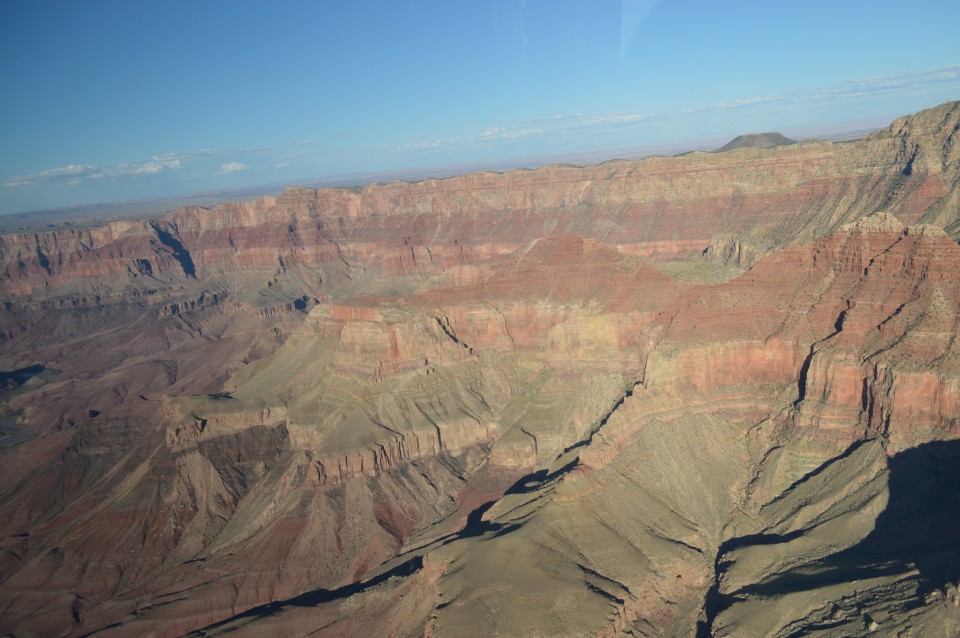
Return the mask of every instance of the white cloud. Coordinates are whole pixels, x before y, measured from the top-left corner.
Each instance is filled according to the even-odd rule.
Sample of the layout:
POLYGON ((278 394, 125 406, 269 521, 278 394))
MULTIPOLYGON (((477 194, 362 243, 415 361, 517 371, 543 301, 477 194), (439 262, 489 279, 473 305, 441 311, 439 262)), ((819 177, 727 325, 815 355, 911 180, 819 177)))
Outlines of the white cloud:
POLYGON ((799 104, 827 100, 840 100, 875 95, 906 92, 920 86, 939 83, 956 82, 960 81, 960 64, 936 69, 930 69, 901 74, 860 79, 842 83, 811 91, 739 98, 708 105, 682 109, 678 112, 683 115, 732 109, 772 103, 799 104))
POLYGON ((866 95, 909 91, 920 85, 960 81, 960 65, 920 71, 892 76, 868 78, 804 92, 757 95, 731 98, 713 103, 680 108, 674 111, 654 112, 639 111, 633 112, 554 114, 524 121, 514 125, 499 125, 486 128, 473 135, 449 138, 415 140, 394 149, 401 152, 429 152, 453 148, 492 145, 526 138, 576 136, 581 137, 649 126, 654 122, 665 123, 678 120, 678 116, 689 116, 757 107, 801 104, 816 101, 850 99, 866 95))
POLYGON ((143 161, 110 165, 72 164, 35 173, 17 176, 4 183, 5 188, 15 188, 43 183, 52 183, 63 182, 73 186, 88 181, 112 178, 148 175, 154 175, 164 171, 178 169, 182 167, 181 157, 188 156, 183 154, 165 154, 143 161))
POLYGON ((541 132, 554 131, 567 132, 586 129, 638 123, 661 117, 657 114, 649 112, 619 112, 617 113, 595 114, 585 114, 581 113, 564 115, 558 114, 534 119, 526 122, 527 125, 539 125, 541 132))
POLYGON ((178 159, 168 159, 162 160, 148 162, 138 167, 133 168, 130 174, 139 175, 149 175, 156 174, 168 169, 176 169, 181 167, 181 161, 178 159))
POLYGON ((718 103, 711 107, 715 109, 732 109, 755 105, 782 101, 785 97, 781 95, 768 95, 766 96, 755 96, 736 99, 718 103))
POLYGON ((296 145, 309 145, 326 144, 336 140, 347 137, 351 134, 346 131, 336 131, 324 135, 318 138, 308 138, 295 140, 291 141, 291 144, 296 145))
POLYGON ((496 126, 485 129, 474 135, 454 138, 419 140, 396 147, 396 151, 409 152, 433 151, 447 148, 486 145, 548 135, 562 135, 637 124, 660 117, 658 114, 645 112, 621 112, 615 113, 586 115, 582 114, 563 115, 557 114, 529 120, 521 122, 519 126, 496 126))
POLYGON ((468 138, 474 141, 487 141, 510 140, 539 135, 549 131, 545 128, 533 128, 529 127, 516 129, 510 129, 502 126, 491 129, 488 129, 480 133, 479 140, 474 138, 468 138))
MULTIPOLYGON (((63 183, 73 186, 86 182, 105 179, 149 176, 182 168, 186 162, 194 159, 224 154, 226 150, 202 149, 190 152, 169 152, 155 155, 149 159, 108 165, 82 164, 72 164, 34 173, 15 176, 2 184, 7 188, 15 188, 40 184, 63 183)), ((221 172, 225 173, 245 169, 247 165, 237 162, 231 162, 221 165, 221 172)), ((255 152, 262 149, 231 149, 235 152, 255 152)))
POLYGON ((227 163, 221 164, 220 169, 220 173, 229 173, 243 170, 247 168, 247 165, 239 162, 232 161, 227 163))
POLYGON ((789 98, 782 95, 767 95, 765 96, 754 96, 734 99, 713 104, 690 108, 679 109, 681 114, 691 114, 712 111, 726 110, 784 101, 789 98))
POLYGON ((396 148, 400 151, 423 151, 436 150, 448 146, 463 145, 473 138, 458 138, 456 139, 443 139, 423 140, 402 145, 396 148))
POLYGON ((881 93, 887 93, 929 84, 960 81, 960 64, 937 69, 916 71, 907 73, 885 76, 879 76, 848 82, 832 86, 812 94, 811 97, 857 97, 868 94, 881 93))
POLYGON ((577 128, 600 127, 614 125, 642 122, 657 117, 656 114, 641 112, 635 112, 631 113, 618 113, 590 116, 580 116, 579 121, 575 120, 570 128, 577 128))
POLYGON ((501 135, 507 131, 506 127, 501 126, 485 130, 480 133, 480 137, 485 138, 491 137, 495 137, 501 135))
POLYGON ((36 173, 18 176, 13 178, 3 185, 8 188, 13 188, 30 185, 43 182, 62 181, 79 181, 97 171, 97 167, 90 165, 84 165, 72 164, 67 166, 55 168, 36 173))

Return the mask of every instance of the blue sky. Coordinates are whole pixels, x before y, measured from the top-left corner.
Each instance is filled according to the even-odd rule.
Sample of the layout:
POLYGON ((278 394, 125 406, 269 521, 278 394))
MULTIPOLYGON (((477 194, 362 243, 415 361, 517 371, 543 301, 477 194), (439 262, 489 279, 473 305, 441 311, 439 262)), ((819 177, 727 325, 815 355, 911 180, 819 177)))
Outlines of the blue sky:
POLYGON ((688 0, 499 0, 250 2, 192 0, 188 2, 0 0, 0 213, 406 169, 548 158, 601 149, 617 150, 704 139, 722 140, 744 132, 778 130, 788 133, 874 125, 960 96, 960 1, 918 0, 908 5, 882 0, 755 2, 688 0))

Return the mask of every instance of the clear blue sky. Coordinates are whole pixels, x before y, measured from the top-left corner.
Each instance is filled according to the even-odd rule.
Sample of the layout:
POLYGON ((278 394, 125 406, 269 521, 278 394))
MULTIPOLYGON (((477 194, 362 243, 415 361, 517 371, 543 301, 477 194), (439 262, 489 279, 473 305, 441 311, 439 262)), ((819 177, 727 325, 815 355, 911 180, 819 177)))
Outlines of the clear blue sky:
POLYGON ((768 130, 787 132, 872 124, 960 97, 960 4, 957 0, 867 1, 566 0, 306 1, 91 1, 0 0, 0 213, 418 167, 479 164, 515 158, 553 157, 586 150, 651 145, 768 130))

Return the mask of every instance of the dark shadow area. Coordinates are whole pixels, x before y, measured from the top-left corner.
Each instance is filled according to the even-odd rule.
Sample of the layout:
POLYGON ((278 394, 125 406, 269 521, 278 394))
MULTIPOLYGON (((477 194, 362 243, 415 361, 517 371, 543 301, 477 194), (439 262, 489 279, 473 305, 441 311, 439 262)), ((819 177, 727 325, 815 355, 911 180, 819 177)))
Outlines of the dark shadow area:
POLYGON ((465 538, 477 537, 492 532, 496 537, 519 527, 519 525, 506 526, 489 521, 484 521, 482 518, 487 511, 494 506, 497 501, 493 500, 487 502, 473 510, 468 515, 467 520, 462 530, 439 539, 441 546, 449 544, 465 538))
POLYGON ((160 227, 158 223, 151 224, 160 242, 165 246, 170 249, 173 257, 180 265, 183 271, 186 276, 196 278, 196 272, 194 263, 189 252, 179 239, 175 237, 169 232, 160 227))
POLYGON ((906 176, 912 175, 913 170, 913 166, 916 159, 919 151, 919 147, 915 147, 907 161, 904 166, 902 170, 902 174, 906 176))
POLYGON ((458 531, 440 536, 423 546, 409 551, 418 551, 433 545, 444 546, 462 539, 477 537, 489 534, 493 537, 502 536, 522 527, 523 522, 516 522, 508 524, 502 524, 483 520, 484 514, 488 511, 504 496, 511 494, 526 494, 531 493, 543 486, 543 484, 566 473, 576 465, 577 459, 552 473, 544 469, 525 475, 519 479, 505 491, 501 497, 485 502, 468 513, 464 526, 458 531))
POLYGON ((495 500, 491 500, 478 507, 469 513, 464 527, 461 533, 467 532, 482 525, 483 524, 482 517, 496 502, 495 500))
POLYGON ((418 571, 423 566, 423 560, 421 556, 416 556, 405 562, 366 581, 360 581, 331 590, 323 589, 317 589, 283 601, 278 601, 255 607, 224 621, 211 625, 199 630, 191 635, 204 636, 207 632, 244 619, 253 619, 268 616, 287 607, 311 607, 348 597, 378 585, 393 577, 406 577, 418 571))
MULTIPOLYGON (((22 410, 11 411, 6 407, 0 407, 0 448, 10 448, 33 437, 31 430, 27 425, 18 424, 18 417, 22 415, 22 410)), ((34 364, 10 371, 0 371, 0 399, 4 400, 20 392, 21 387, 31 379, 47 371, 42 364, 34 364)))
POLYGON ((506 490, 504 495, 532 493, 543 486, 543 484, 554 480, 564 475, 574 468, 579 462, 578 456, 567 464, 551 473, 546 469, 542 469, 522 477, 506 490))
POLYGON ((41 267, 45 270, 48 275, 53 275, 53 273, 50 262, 48 258, 38 245, 36 249, 36 253, 41 267))
POLYGON ((860 557, 871 562, 893 561, 902 563, 904 567, 915 564, 926 587, 925 591, 942 587, 948 582, 956 583, 960 575, 960 486, 957 481, 957 474, 960 469, 960 440, 928 443, 900 453, 889 459, 889 501, 885 510, 878 518, 874 531, 855 547, 836 555, 837 560, 860 557))
MULTIPOLYGON (((494 537, 506 535, 522 527, 526 521, 515 522, 507 524, 496 523, 491 521, 483 521, 482 517, 498 501, 494 500, 487 502, 470 512, 465 525, 461 531, 451 535, 441 542, 443 546, 461 539, 479 536, 492 532, 494 537)), ((546 468, 523 476, 504 492, 504 496, 515 494, 527 494, 532 493, 569 472, 579 463, 578 457, 551 473, 546 468)))
MULTIPOLYGON (((795 481, 788 487, 773 502, 778 501, 784 495, 816 477, 834 465, 849 457, 867 441, 856 441, 840 454, 827 461, 795 481)), ((745 545, 754 544, 772 544, 770 543, 757 543, 743 542, 744 540, 756 537, 773 536, 769 535, 757 534, 728 540, 721 545, 719 555, 745 545)), ((796 534, 790 534, 783 537, 784 541, 791 540, 796 534)))
POLYGON ((743 588, 739 593, 748 596, 755 595, 764 597, 811 590, 854 581, 871 579, 901 574, 908 570, 908 565, 899 561, 864 563, 862 557, 850 556, 844 551, 821 561, 817 561, 804 567, 803 570, 794 570, 783 574, 768 582, 743 588))
POLYGON ((441 547, 462 539, 481 536, 490 533, 496 538, 512 532, 523 526, 523 522, 504 524, 481 520, 483 516, 497 501, 489 501, 469 513, 465 527, 458 532, 439 539, 441 547))
POLYGON ((605 426, 613 414, 622 406, 626 399, 632 397, 637 386, 641 382, 637 382, 619 399, 599 422, 597 426, 590 433, 587 437, 569 446, 562 451, 561 456, 575 449, 586 446, 591 443, 595 433, 605 426))
MULTIPOLYGON (((520 528, 525 524, 526 520, 519 521, 506 524, 483 520, 484 514, 492 508, 499 500, 499 498, 484 503, 469 512, 464 526, 461 530, 441 536, 433 540, 428 544, 409 551, 419 551, 425 547, 433 545, 444 546, 462 539, 483 536, 489 534, 494 538, 508 534, 520 528)), ((519 479, 504 492, 503 496, 514 494, 530 494, 541 488, 546 484, 564 475, 575 467, 580 459, 576 459, 551 473, 546 469, 542 469, 523 476, 519 479)))
POLYGON ((798 407, 803 402, 805 398, 807 382, 807 378, 814 353, 815 344, 810 346, 810 350, 803 362, 798 375, 798 397, 796 401, 794 401, 794 407, 798 407))
POLYGON ((810 349, 801 367, 798 377, 798 397, 793 406, 798 408, 805 399, 809 370, 813 357, 816 353, 816 347, 820 344, 830 340, 842 331, 847 312, 846 310, 840 312, 834 323, 834 332, 827 336, 811 344, 810 349))
MULTIPOLYGON (((737 595, 771 596, 826 587, 835 584, 904 573, 915 568, 920 573, 916 604, 922 604, 925 594, 960 580, 960 487, 956 480, 960 464, 960 440, 928 443, 902 452, 888 459, 889 475, 889 500, 887 506, 877 519, 874 530, 853 547, 738 591, 737 595)), ((709 638, 713 619, 737 600, 737 596, 720 594, 716 584, 707 594, 704 610, 706 620, 698 623, 697 638, 709 638)), ((784 536, 760 535, 732 539, 723 544, 718 555, 717 570, 718 581, 724 570, 722 554, 739 547, 785 541, 796 534, 784 536)))
POLYGON ((40 364, 36 364, 11 371, 0 371, 0 390, 15 388, 27 382, 28 380, 44 371, 44 366, 40 364))
POLYGON ((529 493, 537 489, 542 482, 546 480, 548 473, 548 469, 542 469, 535 472, 525 475, 519 479, 504 492, 504 495, 517 494, 524 494, 529 493))
POLYGON ((439 317, 435 317, 435 321, 448 338, 458 345, 465 349, 469 349, 472 353, 472 349, 453 334, 449 327, 442 322, 439 317))

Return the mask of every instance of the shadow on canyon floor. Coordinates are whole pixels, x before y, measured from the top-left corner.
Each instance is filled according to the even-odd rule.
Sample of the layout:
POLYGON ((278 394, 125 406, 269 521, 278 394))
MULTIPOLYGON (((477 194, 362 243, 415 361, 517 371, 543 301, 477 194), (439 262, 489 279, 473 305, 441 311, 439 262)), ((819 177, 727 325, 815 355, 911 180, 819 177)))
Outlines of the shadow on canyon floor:
MULTIPOLYGON (((706 598, 706 622, 699 623, 697 635, 702 638, 711 635, 712 619, 742 596, 771 596, 827 586, 831 584, 906 572, 916 567, 920 577, 917 604, 921 603, 926 592, 957 582, 960 568, 960 490, 953 479, 960 465, 960 441, 930 443, 902 452, 889 459, 889 502, 877 520, 875 529, 858 544, 848 549, 805 566, 801 572, 786 572, 764 582, 749 586, 732 595, 721 595, 714 586, 706 598)), ((251 609, 237 617, 205 628, 210 630, 240 619, 269 615, 289 606, 312 606, 344 598, 371 588, 392 577, 407 577, 422 567, 422 556, 414 557, 372 578, 332 590, 314 590, 288 600, 274 602, 251 609)), ((468 517, 465 529, 437 540, 444 544, 463 538, 493 532, 497 535, 510 532, 521 525, 500 525, 482 520, 482 516, 495 502, 490 501, 475 509, 468 517)), ((526 493, 569 470, 565 467, 551 474, 543 471, 525 476, 508 489, 507 493, 526 493)), ((734 548, 752 544, 786 542, 791 536, 756 535, 728 540, 721 548, 720 556, 734 548)), ((838 461, 849 454, 849 450, 832 462, 838 461)))
MULTIPOLYGON (((195 636, 203 636, 212 631, 222 629, 235 622, 268 616, 290 607, 310 607, 346 598, 376 586, 394 577, 408 577, 423 567, 423 555, 418 553, 407 560, 367 580, 362 580, 334 589, 320 589, 309 591, 289 599, 272 602, 252 608, 236 616, 208 626, 191 634, 195 636)), ((522 523, 505 525, 483 520, 483 515, 497 503, 496 499, 484 503, 469 513, 463 529, 434 540, 425 547, 444 545, 463 539, 489 534, 498 535, 507 534, 521 527, 522 523)), ((569 471, 578 462, 575 460, 551 474, 546 469, 523 476, 507 489, 505 494, 526 494, 534 491, 544 484, 569 471)))
POLYGON ((418 571, 423 565, 423 557, 416 556, 366 581, 358 581, 332 590, 322 589, 312 590, 292 598, 269 603, 252 608, 233 617, 188 634, 192 636, 203 636, 212 631, 226 628, 230 624, 240 621, 268 616, 288 607, 312 607, 339 599, 344 599, 348 597, 374 587, 394 577, 406 577, 418 571))
MULTIPOLYGON (((699 624, 697 636, 703 638, 711 635, 710 629, 714 618, 741 597, 752 596, 767 597, 824 587, 834 584, 903 573, 915 568, 919 573, 917 604, 922 604, 925 594, 936 589, 943 589, 947 583, 957 583, 960 572, 960 490, 956 478, 960 465, 960 440, 928 443, 902 452, 888 459, 889 475, 889 500, 887 506, 877 519, 875 529, 855 546, 804 566, 802 571, 792 570, 761 583, 746 587, 731 595, 719 594, 716 585, 708 593, 705 605, 706 621, 699 624)), ((744 545, 783 542, 790 538, 758 535, 754 537, 735 538, 723 544, 718 555, 744 545)))
POLYGON ((33 377, 38 375, 44 371, 45 367, 40 364, 35 364, 10 371, 0 371, 0 391, 12 389, 17 387, 25 383, 33 377))

